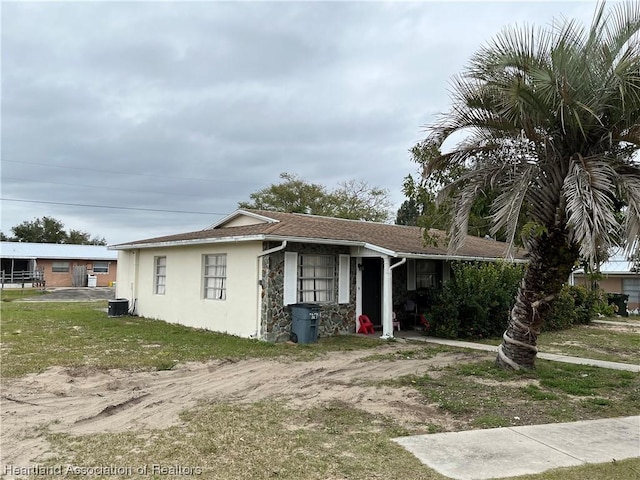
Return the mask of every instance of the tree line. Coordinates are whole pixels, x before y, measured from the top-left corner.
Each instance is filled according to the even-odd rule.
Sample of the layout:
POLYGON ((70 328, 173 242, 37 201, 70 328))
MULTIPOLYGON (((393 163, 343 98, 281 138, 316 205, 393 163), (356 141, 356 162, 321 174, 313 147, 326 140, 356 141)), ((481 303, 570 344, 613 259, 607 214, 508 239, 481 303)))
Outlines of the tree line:
POLYGON ((25 221, 11 228, 12 236, 8 236, 0 231, 0 237, 1 241, 14 242, 46 243, 63 244, 100 245, 107 245, 106 240, 102 237, 92 237, 90 233, 74 229, 66 230, 64 224, 59 220, 52 217, 44 216, 41 218, 37 218, 31 221, 25 221))

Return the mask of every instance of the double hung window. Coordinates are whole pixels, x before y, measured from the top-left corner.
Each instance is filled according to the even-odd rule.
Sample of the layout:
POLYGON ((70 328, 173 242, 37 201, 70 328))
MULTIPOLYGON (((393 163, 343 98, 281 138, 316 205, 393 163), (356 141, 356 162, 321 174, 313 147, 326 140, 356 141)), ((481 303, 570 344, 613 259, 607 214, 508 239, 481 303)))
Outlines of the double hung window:
POLYGON ((204 299, 226 300, 226 285, 227 275, 226 271, 227 263, 227 258, 226 254, 204 255, 204 299))
POLYGON ((298 286, 298 301, 315 303, 332 302, 334 298, 335 266, 335 256, 329 255, 310 255, 302 254, 299 259, 298 286))
POLYGON ((154 293, 158 295, 164 295, 166 291, 166 256, 159 256, 155 257, 154 264, 154 293))

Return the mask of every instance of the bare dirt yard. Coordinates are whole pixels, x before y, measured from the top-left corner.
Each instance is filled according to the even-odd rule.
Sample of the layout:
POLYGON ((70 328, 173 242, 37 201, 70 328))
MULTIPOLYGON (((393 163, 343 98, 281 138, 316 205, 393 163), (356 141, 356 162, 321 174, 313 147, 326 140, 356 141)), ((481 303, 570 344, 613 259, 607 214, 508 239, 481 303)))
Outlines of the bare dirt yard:
MULTIPOLYGON (((430 359, 361 361, 373 352, 364 350, 352 352, 335 352, 311 361, 298 361, 255 359, 235 361, 226 360, 181 364, 170 370, 147 372, 129 372, 121 370, 97 370, 84 367, 73 369, 54 367, 43 372, 2 381, 2 457, 5 464, 25 465, 50 458, 53 454, 45 437, 46 430, 77 435, 108 432, 123 432, 147 428, 163 428, 180 423, 179 413, 202 402, 229 401, 243 403, 271 399, 282 401, 293 408, 309 408, 330 401, 340 401, 352 407, 387 416, 417 432, 428 423, 442 425, 445 430, 456 429, 455 420, 435 405, 425 404, 417 392, 410 388, 386 387, 379 382, 405 375, 422 375, 446 365, 468 358, 483 358, 479 353, 440 353, 430 359)), ((388 346, 388 352, 397 352, 410 346, 396 344, 388 346)), ((376 350, 376 354, 384 354, 386 347, 376 350)))

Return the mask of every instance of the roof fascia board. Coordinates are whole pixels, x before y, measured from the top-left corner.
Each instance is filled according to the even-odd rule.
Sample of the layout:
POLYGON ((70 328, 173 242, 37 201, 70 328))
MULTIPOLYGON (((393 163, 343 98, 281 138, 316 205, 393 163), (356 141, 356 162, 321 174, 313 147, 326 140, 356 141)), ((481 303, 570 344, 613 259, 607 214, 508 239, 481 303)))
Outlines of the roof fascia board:
POLYGON ((234 243, 244 241, 286 241, 298 243, 306 243, 353 246, 364 246, 362 242, 336 240, 301 237, 286 236, 268 235, 260 234, 260 235, 211 238, 165 242, 138 244, 130 244, 112 245, 107 248, 117 250, 126 250, 142 248, 149 248, 168 247, 203 244, 218 243, 234 243))
MULTIPOLYGON (((628 271, 612 271, 610 272, 600 272, 600 275, 606 277, 614 275, 625 276, 640 276, 640 272, 628 271)), ((578 270, 573 272, 574 275, 586 276, 585 275, 584 271, 580 270, 578 270)))
POLYGON ((363 242, 359 241, 343 240, 325 239, 321 238, 305 237, 282 236, 274 235, 267 235, 264 239, 271 241, 282 241, 286 240, 290 242, 299 243, 324 244, 328 245, 353 246, 361 247, 365 245, 363 242))
POLYGON ((207 238, 187 240, 183 240, 164 242, 159 242, 136 244, 124 244, 108 246, 108 249, 113 250, 129 250, 136 249, 159 248, 198 245, 224 243, 235 243, 251 241, 265 241, 265 235, 259 234, 261 235, 243 236, 237 236, 214 238, 207 238))
POLYGON ((365 243, 364 248, 380 253, 387 256, 394 257, 398 256, 397 252, 369 243, 365 243))
POLYGON ((375 245, 360 241, 346 240, 338 240, 318 238, 296 237, 274 236, 268 236, 268 240, 287 240, 292 242, 334 245, 338 245, 352 247, 360 247, 385 255, 393 257, 397 256, 397 252, 375 245))
POLYGON ((246 216, 269 223, 277 223, 280 221, 273 218, 261 215, 241 209, 239 209, 224 217, 218 221, 211 225, 205 228, 204 230, 211 230, 216 228, 240 216, 246 216))
POLYGON ((397 257, 412 259, 412 258, 419 259, 445 260, 454 261, 492 261, 501 260, 513 263, 528 263, 528 260, 524 259, 520 259, 500 257, 482 257, 465 255, 445 254, 427 254, 405 253, 398 253, 397 257))

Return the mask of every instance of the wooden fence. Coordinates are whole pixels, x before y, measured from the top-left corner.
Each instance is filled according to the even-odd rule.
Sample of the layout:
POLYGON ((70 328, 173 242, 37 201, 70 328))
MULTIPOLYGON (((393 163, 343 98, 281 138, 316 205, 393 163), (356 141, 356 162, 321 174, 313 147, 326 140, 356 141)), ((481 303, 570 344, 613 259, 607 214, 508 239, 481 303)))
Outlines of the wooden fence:
POLYGON ((17 271, 7 272, 3 270, 0 273, 0 279, 1 285, 10 284, 30 283, 34 286, 44 286, 44 273, 42 270, 24 271, 17 271))

